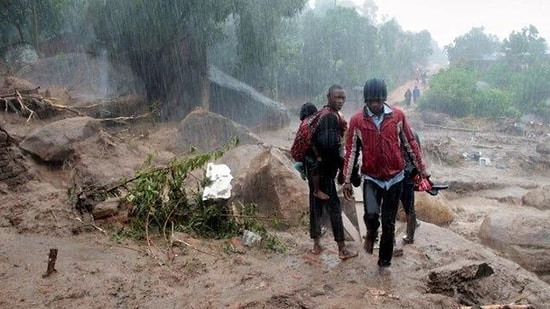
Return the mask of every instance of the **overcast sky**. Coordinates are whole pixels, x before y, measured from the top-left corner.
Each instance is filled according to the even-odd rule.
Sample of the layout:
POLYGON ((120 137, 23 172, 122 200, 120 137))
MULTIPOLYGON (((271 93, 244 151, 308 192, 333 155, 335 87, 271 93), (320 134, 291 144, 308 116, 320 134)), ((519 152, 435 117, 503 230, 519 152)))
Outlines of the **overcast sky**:
MULTIPOLYGON (((412 0, 374 0, 379 9, 378 17, 395 17, 404 30, 416 31, 427 30, 431 33, 433 38, 442 46, 450 43, 457 37, 467 32, 473 27, 485 26, 486 32, 497 35, 501 39, 506 38, 513 31, 519 31, 530 24, 536 26, 539 31, 539 35, 545 38, 550 44, 550 0, 412 0)), ((357 4, 362 5, 365 0, 352 0, 357 4)))

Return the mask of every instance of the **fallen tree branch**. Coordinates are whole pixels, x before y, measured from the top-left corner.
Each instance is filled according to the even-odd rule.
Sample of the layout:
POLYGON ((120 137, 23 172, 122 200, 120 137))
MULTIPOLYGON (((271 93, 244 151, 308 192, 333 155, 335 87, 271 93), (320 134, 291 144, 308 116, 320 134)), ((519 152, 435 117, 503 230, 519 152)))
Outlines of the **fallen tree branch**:
POLYGON ((126 125, 128 121, 129 122, 135 121, 141 119, 146 118, 151 116, 151 113, 146 113, 146 114, 135 116, 129 116, 123 117, 125 116, 110 118, 99 118, 100 122, 106 125, 113 124, 122 124, 126 125))
POLYGON ((106 236, 107 236, 107 232, 103 229, 96 225, 92 223, 87 223, 89 224, 84 223, 83 220, 77 217, 73 218, 83 224, 83 226, 91 226, 97 230, 101 232, 106 236))
POLYGON ((64 110, 77 114, 77 115, 82 117, 86 117, 88 116, 84 114, 75 109, 62 105, 57 104, 53 103, 50 99, 44 99, 42 100, 50 106, 57 109, 64 110))
POLYGON ((221 256, 202 250, 190 244, 183 240, 175 238, 174 238, 170 241, 180 243, 198 252, 208 255, 218 258, 221 258, 221 256))

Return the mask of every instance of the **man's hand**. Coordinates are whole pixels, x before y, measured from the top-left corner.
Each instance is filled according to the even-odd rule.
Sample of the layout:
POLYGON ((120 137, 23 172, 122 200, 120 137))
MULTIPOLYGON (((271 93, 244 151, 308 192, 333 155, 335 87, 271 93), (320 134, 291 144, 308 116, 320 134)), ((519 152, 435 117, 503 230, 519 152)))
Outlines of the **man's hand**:
POLYGON ((354 200, 353 195, 353 189, 351 183, 344 183, 342 191, 343 189, 344 198, 349 201, 353 201, 354 200))

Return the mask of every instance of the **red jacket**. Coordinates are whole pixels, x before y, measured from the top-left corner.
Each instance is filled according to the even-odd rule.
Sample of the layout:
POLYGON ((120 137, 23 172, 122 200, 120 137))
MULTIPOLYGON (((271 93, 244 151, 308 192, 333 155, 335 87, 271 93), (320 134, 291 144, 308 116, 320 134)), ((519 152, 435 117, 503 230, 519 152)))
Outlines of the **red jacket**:
POLYGON ((368 115, 365 109, 356 113, 350 120, 348 129, 345 140, 344 176, 346 182, 350 182, 354 159, 358 155, 358 151, 361 151, 362 157, 361 173, 377 179, 386 181, 392 178, 404 169, 406 165, 403 149, 409 154, 415 167, 421 172, 425 171, 425 167, 421 155, 420 148, 414 137, 413 133, 408 123, 402 110, 393 106, 391 114, 385 114, 379 129, 376 126, 371 116, 368 115))

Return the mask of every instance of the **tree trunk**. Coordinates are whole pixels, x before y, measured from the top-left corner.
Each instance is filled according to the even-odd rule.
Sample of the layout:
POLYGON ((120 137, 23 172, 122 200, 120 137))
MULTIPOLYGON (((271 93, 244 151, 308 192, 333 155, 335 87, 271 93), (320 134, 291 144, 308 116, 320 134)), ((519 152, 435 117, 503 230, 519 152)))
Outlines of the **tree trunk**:
POLYGON ((25 42, 24 37, 24 33, 22 27, 22 25, 20 24, 15 24, 15 25, 20 37, 20 43, 21 43, 25 42))
POLYGON ((38 19, 37 4, 37 0, 35 0, 33 3, 32 11, 33 15, 33 44, 35 49, 38 54, 39 52, 39 26, 38 19))
POLYGON ((208 73, 207 50, 206 43, 202 40, 198 40, 194 39, 193 43, 196 47, 196 53, 192 56, 196 58, 197 66, 197 70, 199 74, 199 103, 202 108, 206 110, 210 110, 210 83, 208 73))

